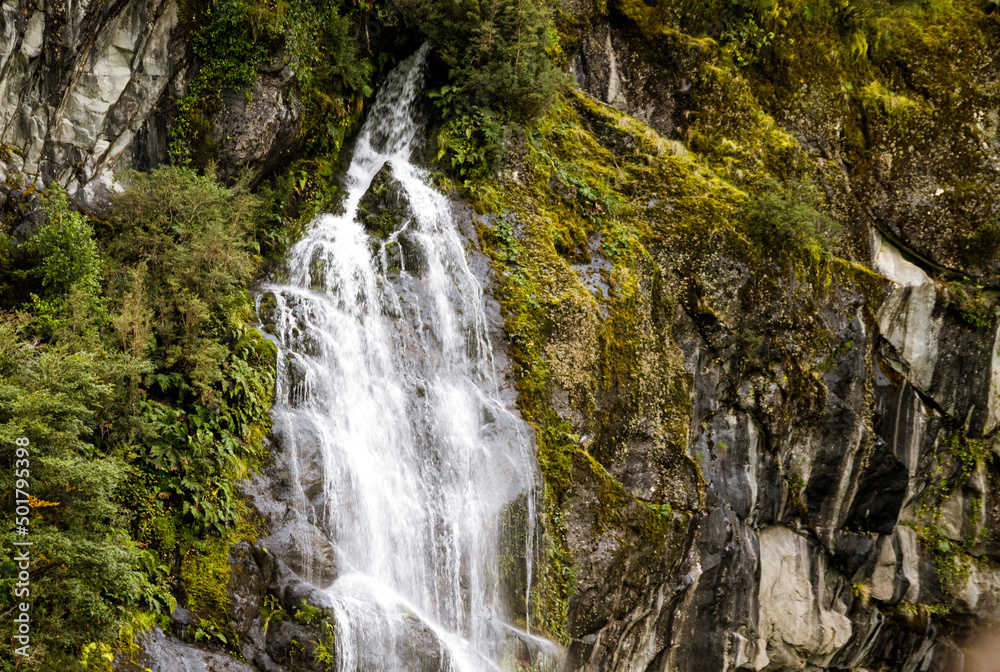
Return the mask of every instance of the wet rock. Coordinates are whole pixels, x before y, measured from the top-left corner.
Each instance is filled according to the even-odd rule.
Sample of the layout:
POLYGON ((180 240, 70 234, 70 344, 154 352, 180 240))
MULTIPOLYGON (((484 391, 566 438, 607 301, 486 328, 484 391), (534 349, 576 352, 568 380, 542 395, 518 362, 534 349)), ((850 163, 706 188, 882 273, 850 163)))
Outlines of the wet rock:
POLYGON ((227 610, 231 625, 243 638, 249 633, 254 620, 258 617, 266 586, 263 575, 249 543, 244 540, 231 547, 229 552, 230 570, 228 593, 231 597, 230 604, 227 610))
POLYGON ((418 277, 423 277, 428 270, 429 258, 420 234, 409 231, 404 231, 397 237, 401 256, 401 270, 418 277))
POLYGON ((761 561, 758 534, 727 507, 718 507, 701 514, 694 522, 693 539, 683 564, 679 584, 673 588, 679 599, 670 629, 674 634, 671 647, 662 653, 660 659, 666 663, 665 669, 687 669, 701 671, 753 668, 763 661, 763 644, 759 636, 761 607, 755 586, 761 561), (705 614, 720 626, 710 630, 705 627, 705 614))
POLYGON ((166 634, 157 625, 138 642, 138 650, 130 655, 120 654, 115 660, 114 669, 119 672, 255 672, 253 667, 224 653, 212 652, 181 642, 166 634))
POLYGON ((413 214, 402 185, 393 175, 391 162, 387 162, 376 174, 358 206, 358 215, 361 222, 369 232, 383 240, 389 239, 392 234, 401 230, 406 223, 412 219, 413 214))
POLYGON ((1000 420, 994 392, 1000 378, 1000 368, 994 355, 994 334, 985 340, 979 329, 964 322, 951 307, 947 297, 933 284, 897 288, 879 310, 878 321, 887 346, 882 351, 886 362, 902 375, 919 391, 930 398, 941 411, 961 422, 970 421, 970 431, 976 434, 993 432, 1000 420))
MULTIPOLYGON (((324 672, 332 668, 334 651, 324 645, 324 640, 316 628, 291 621, 282 620, 269 624, 267 635, 267 652, 271 658, 288 669, 295 669, 304 672, 324 672)), ((332 645, 332 639, 326 643, 332 645)))
POLYGON ((568 631, 573 639, 568 654, 568 667, 577 670, 601 670, 615 657, 643 669, 668 647, 666 625, 672 618, 673 606, 685 589, 678 578, 685 547, 686 518, 668 513, 663 520, 661 510, 651 510, 634 501, 617 503, 601 502, 601 468, 579 455, 574 461, 574 485, 568 496, 577 504, 567 512, 567 539, 577 567, 577 591, 569 602, 568 631), (622 528, 628 531, 623 536, 608 528, 606 517, 612 512, 633 523, 622 528), (643 538, 641 530, 644 525, 649 529, 660 529, 653 537, 643 538))
POLYGON ((173 631, 183 635, 186 628, 199 625, 201 620, 198 616, 191 611, 178 605, 171 614, 171 618, 177 629, 173 631))
POLYGON ((276 558, 274 575, 269 587, 270 591, 277 596, 282 607, 288 612, 294 614, 304 603, 319 609, 332 611, 335 605, 330 595, 322 589, 304 579, 280 558, 276 558))
POLYGON ((849 529, 866 531, 886 535, 892 533, 896 525, 910 481, 910 474, 906 467, 883 441, 877 439, 874 450, 868 458, 866 467, 860 475, 858 491, 844 524, 849 529))
POLYGON ((262 295, 259 300, 257 308, 257 315, 265 331, 273 335, 275 333, 277 314, 276 316, 277 306, 277 300, 273 292, 269 292, 262 295))
POLYGON ((895 593, 895 584, 898 560, 891 539, 884 537, 880 541, 880 550, 877 563, 871 577, 871 598, 887 602, 891 601, 895 593))
POLYGON ((296 517, 281 523, 273 533, 261 539, 257 544, 283 562, 300 577, 318 586, 326 586, 332 583, 339 574, 336 550, 323 532, 308 522, 296 517))

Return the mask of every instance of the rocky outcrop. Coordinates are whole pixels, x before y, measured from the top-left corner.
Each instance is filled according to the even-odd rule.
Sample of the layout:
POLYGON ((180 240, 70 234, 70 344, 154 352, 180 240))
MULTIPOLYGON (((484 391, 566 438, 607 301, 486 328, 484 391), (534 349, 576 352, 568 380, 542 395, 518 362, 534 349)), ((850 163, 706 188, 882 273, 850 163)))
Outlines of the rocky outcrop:
MULTIPOLYGON (((180 25, 177 0, 133 0, 123 3, 100 2, 79 4, 10 0, 2 5, 3 39, 0 43, 0 182, 39 189, 50 184, 61 184, 79 203, 101 210, 114 186, 114 175, 124 170, 153 168, 167 161, 176 100, 184 96, 200 65, 188 55, 187 28, 180 25)), ((209 121, 209 137, 204 139, 224 178, 232 178, 245 168, 265 175, 291 158, 297 148, 302 108, 292 92, 293 75, 280 53, 264 66, 249 91, 223 91, 209 121)))
MULTIPOLYGON (((568 0, 564 4, 580 42, 569 68, 583 91, 647 124, 666 138, 687 140, 717 123, 732 128, 748 121, 736 90, 746 84, 778 124, 835 171, 832 181, 846 180, 842 213, 876 227, 908 246, 914 254, 935 267, 983 277, 994 287, 1000 264, 996 257, 997 178, 1000 174, 1000 118, 996 115, 999 62, 985 20, 980 33, 957 27, 961 39, 924 40, 925 51, 904 48, 897 62, 872 49, 872 57, 889 77, 903 69, 908 73, 896 79, 898 91, 874 84, 857 94, 858 102, 851 102, 852 82, 831 86, 820 70, 839 71, 836 61, 813 64, 801 44, 811 36, 799 33, 783 15, 783 36, 762 34, 749 40, 759 49, 772 39, 791 41, 747 70, 745 84, 726 74, 728 84, 715 79, 722 71, 717 58, 722 45, 746 47, 747 34, 760 29, 732 6, 723 15, 696 19, 697 11, 687 17, 626 0, 608 3, 568 0), (712 109, 723 100, 729 109, 712 109)), ((752 65, 753 47, 744 49, 743 65, 752 65)))
POLYGON ((115 669, 121 672, 144 672, 148 670, 152 672, 254 672, 255 667, 237 660, 225 653, 207 651, 184 643, 166 634, 158 627, 154 627, 152 631, 142 639, 138 650, 128 655, 120 655, 115 665, 115 669))
POLYGON ((250 170, 255 177, 267 176, 289 161, 298 149, 303 109, 293 91, 294 73, 286 63, 284 54, 278 54, 260 69, 260 75, 247 91, 223 91, 221 108, 212 115, 208 141, 215 150, 214 158, 218 162, 220 177, 227 179, 236 177, 241 170, 250 170))
POLYGON ((183 86, 185 44, 178 35, 178 5, 174 0, 152 1, 135 0, 121 5, 105 2, 84 4, 42 3, 37 5, 11 0, 3 5, 4 46, 0 48, 0 170, 7 180, 39 188, 57 182, 85 203, 99 201, 109 192, 116 169, 155 165, 166 153, 165 127, 155 119, 169 85, 183 86))

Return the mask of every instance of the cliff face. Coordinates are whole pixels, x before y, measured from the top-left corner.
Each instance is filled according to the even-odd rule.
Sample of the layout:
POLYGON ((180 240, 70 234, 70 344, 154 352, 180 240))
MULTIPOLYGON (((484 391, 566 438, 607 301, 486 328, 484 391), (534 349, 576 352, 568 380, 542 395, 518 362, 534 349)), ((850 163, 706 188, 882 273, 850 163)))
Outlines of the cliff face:
MULTIPOLYGON (((130 169, 148 170, 166 162, 176 104, 197 71, 188 51, 189 26, 182 25, 176 0, 78 3, 50 2, 29 3, 12 0, 2 5, 3 38, 0 52, 0 170, 6 182, 40 189, 51 184, 60 184, 80 203, 99 210, 106 205, 115 174, 130 169)), ((247 166, 261 173, 275 169, 296 145, 300 107, 290 98, 291 73, 280 57, 272 64, 265 64, 249 93, 228 91, 210 119, 210 139, 227 178, 247 166)))
POLYGON ((997 182, 999 159, 997 19, 970 7, 885 19, 877 39, 843 16, 821 28, 802 7, 775 8, 771 20, 729 6, 718 13, 622 1, 599 7, 577 2, 565 9, 577 48, 569 66, 585 95, 569 94, 488 208, 517 220, 523 252, 507 256, 507 268, 530 279, 537 312, 508 284, 516 351, 536 377, 537 417, 554 410, 562 437, 542 450, 570 458, 565 487, 554 488, 552 515, 564 525, 566 547, 578 570, 566 613, 571 670, 947 669, 963 659, 955 645, 997 620, 1000 586, 996 549, 997 322, 991 289, 996 285, 997 182), (797 175, 818 181, 844 231, 833 256, 819 248, 782 252, 790 235, 760 239, 744 209, 761 179, 790 180, 797 175), (760 38, 720 30, 730 11, 748 32, 768 24, 760 38), (520 316, 542 317, 540 329, 517 341, 520 316), (869 41, 860 52, 837 51, 844 34, 869 41), (649 535, 648 513, 663 515, 665 530, 649 535))
POLYGON ((152 121, 157 106, 169 86, 183 71, 184 42, 177 37, 178 9, 176 1, 115 3, 105 2, 79 4, 6 2, 3 6, 3 51, 0 55, 0 90, 3 102, 0 123, 0 145, 3 149, 0 168, 11 182, 19 179, 27 186, 39 187, 57 182, 85 201, 110 188, 113 172, 117 169, 155 165, 165 154, 164 129, 152 121))
MULTIPOLYGON (((824 10, 797 3, 756 10, 739 3, 681 4, 566 0, 559 16, 563 55, 580 88, 565 91, 524 142, 513 146, 499 176, 472 184, 483 246, 493 261, 522 411, 538 430, 539 458, 546 481, 546 540, 533 620, 568 646, 568 670, 943 670, 960 663, 967 638, 1000 620, 1000 481, 996 464, 1000 403, 1000 325, 994 305, 1000 282, 1000 23, 987 2, 933 3, 868 15, 853 5, 824 10), (790 194, 801 182, 815 183, 842 230, 838 242, 754 225, 762 184, 790 194)), ((174 0, 31 5, 11 0, 4 4, 0 73, 0 171, 29 187, 60 183, 81 202, 99 206, 117 171, 165 162, 173 107, 193 77, 174 0)), ((210 122, 223 176, 247 166, 268 172, 293 153, 301 114, 281 59, 264 66, 250 96, 228 93, 210 122)), ((270 590, 293 607, 315 596, 258 550, 233 552, 236 601, 246 659, 269 671, 304 636, 291 623, 266 631, 253 606, 270 590)), ((277 529, 283 516, 258 482, 257 506, 277 529)), ((172 643, 156 640, 149 655, 170 659, 172 643)), ((268 545, 295 545, 296 535, 275 533, 268 545)))

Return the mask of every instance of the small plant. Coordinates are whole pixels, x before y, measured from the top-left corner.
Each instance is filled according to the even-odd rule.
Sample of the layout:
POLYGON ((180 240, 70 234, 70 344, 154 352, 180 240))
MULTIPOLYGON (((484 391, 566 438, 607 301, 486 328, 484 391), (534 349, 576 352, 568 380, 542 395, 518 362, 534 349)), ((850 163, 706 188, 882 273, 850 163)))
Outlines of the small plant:
POLYGON ((962 319, 972 327, 982 328, 992 326, 996 311, 993 304, 983 292, 984 286, 980 283, 966 278, 962 281, 953 281, 947 284, 952 302, 962 319))
POLYGON ((868 581, 861 582, 852 583, 852 593, 854 597, 861 601, 861 603, 866 605, 870 603, 871 597, 872 584, 868 581))
POLYGON ((732 59, 737 65, 744 67, 753 63, 758 57, 759 52, 770 46, 775 38, 775 33, 760 26, 757 21, 752 15, 748 15, 745 19, 731 25, 722 33, 721 38, 722 43, 728 46, 732 59))
POLYGON ((260 614, 263 621, 262 631, 265 636, 270 622, 283 620, 285 614, 284 610, 276 598, 271 593, 264 596, 260 610, 260 614))
POLYGON ((320 619, 324 617, 324 610, 309 604, 303 599, 300 605, 296 610, 294 614, 295 621, 296 620, 307 624, 320 619))
POLYGON ((216 640, 224 645, 229 645, 228 640, 214 621, 204 620, 194 629, 194 638, 196 642, 216 640))
POLYGON ((336 642, 335 630, 333 624, 329 620, 324 620, 321 625, 321 638, 315 641, 313 655, 316 662, 322 665, 325 670, 329 670, 333 667, 336 642))
POLYGON ((771 251, 800 251, 814 246, 829 252, 839 239, 841 228, 838 222, 820 210, 824 200, 820 190, 810 181, 793 181, 781 185, 774 183, 762 194, 752 199, 746 208, 746 220, 749 233, 760 244, 771 251))
POLYGON ((501 154, 500 142, 505 131, 490 108, 473 105, 463 94, 458 87, 447 85, 428 94, 440 112, 444 122, 438 136, 438 150, 435 160, 439 162, 446 160, 457 177, 467 179, 487 176, 498 162, 501 154))
POLYGON ((85 670, 97 672, 111 672, 114 659, 114 650, 107 643, 90 642, 83 647, 79 662, 85 670))

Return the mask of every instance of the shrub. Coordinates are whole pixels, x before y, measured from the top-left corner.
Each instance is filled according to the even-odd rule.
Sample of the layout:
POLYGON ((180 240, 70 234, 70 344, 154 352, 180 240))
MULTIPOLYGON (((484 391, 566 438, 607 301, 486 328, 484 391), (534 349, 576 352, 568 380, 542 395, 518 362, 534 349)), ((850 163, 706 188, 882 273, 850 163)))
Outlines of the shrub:
POLYGON ((422 32, 431 37, 447 70, 447 83, 430 94, 440 114, 437 161, 444 161, 458 177, 468 180, 485 176, 495 169, 504 153, 505 139, 517 134, 522 125, 530 122, 550 105, 563 75, 552 63, 547 53, 554 45, 556 33, 550 26, 553 9, 551 0, 536 2, 528 0, 436 0, 421 2, 411 1, 398 4, 404 16, 414 19, 422 32))
MULTIPOLYGON (((0 456, 7 466, 0 474, 0 485, 10 501, 14 491, 15 438, 30 439, 31 540, 34 544, 31 596, 34 657, 21 663, 29 670, 76 669, 81 654, 97 665, 115 647, 129 644, 134 628, 150 621, 141 611, 166 614, 175 602, 170 586, 178 582, 174 557, 184 557, 191 567, 220 562, 230 542, 250 532, 233 484, 262 460, 274 382, 274 347, 246 323, 253 310, 245 288, 256 272, 259 201, 240 186, 228 189, 188 169, 170 168, 131 177, 125 192, 114 196, 110 219, 97 238, 90 220, 71 210, 59 191, 47 198, 49 222, 22 244, 7 247, 18 268, 3 267, 2 284, 21 276, 37 297, 15 315, 0 314, 0 456)), ((0 562, 0 625, 10 633, 16 564, 0 562)), ((0 532, 0 545, 12 550, 13 531, 0 532)))
POLYGON ((415 19, 421 30, 437 43, 439 54, 449 70, 449 78, 475 106, 506 112, 515 120, 524 121, 536 117, 550 104, 562 76, 549 59, 546 50, 554 41, 554 33, 549 26, 554 7, 552 0, 434 0, 420 2, 412 1, 399 3, 401 11, 415 19))
POLYGON ((828 252, 839 238, 841 227, 833 218, 819 210, 824 200, 821 193, 813 183, 808 181, 794 181, 781 185, 771 183, 763 194, 752 198, 746 207, 746 221, 750 236, 769 251, 796 251, 816 246, 828 252))
MULTIPOLYGON (((32 550, 31 614, 35 659, 51 663, 34 669, 71 669, 64 662, 89 640, 113 640, 129 609, 153 608, 166 602, 166 594, 155 586, 159 573, 139 571, 146 561, 125 530, 127 515, 113 502, 113 495, 127 475, 123 452, 107 445, 101 429, 112 424, 118 411, 114 402, 121 374, 138 369, 125 358, 104 352, 71 352, 67 346, 41 344, 23 339, 19 325, 9 319, 0 323, 0 454, 5 465, 13 466, 16 438, 29 438, 30 476, 27 489, 35 499, 30 522, 32 550)), ((14 534, 8 526, 0 536, 8 558, 0 569, 0 611, 5 630, 10 633, 15 569, 10 559, 14 534)), ((12 504, 15 483, 13 467, 0 471, 0 485, 12 504)))
POLYGON ((37 333, 47 337, 66 329, 81 334, 100 325, 105 318, 101 287, 101 266, 92 227, 83 215, 71 210, 65 192, 58 187, 45 199, 44 204, 48 216, 47 223, 17 249, 20 264, 27 267, 20 275, 27 280, 36 282, 37 292, 29 294, 38 320, 34 326, 37 333))

